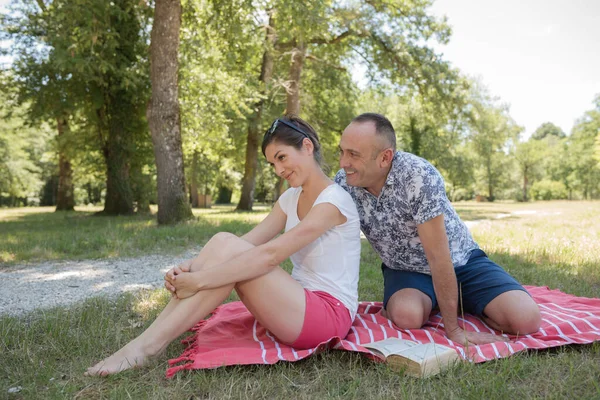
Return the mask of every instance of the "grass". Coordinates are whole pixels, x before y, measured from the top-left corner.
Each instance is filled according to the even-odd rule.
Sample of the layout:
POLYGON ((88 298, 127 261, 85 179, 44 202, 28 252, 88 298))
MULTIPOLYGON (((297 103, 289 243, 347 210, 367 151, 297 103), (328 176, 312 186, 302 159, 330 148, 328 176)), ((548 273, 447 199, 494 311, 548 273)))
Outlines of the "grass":
MULTIPOLYGON (((424 380, 405 377, 355 354, 333 351, 295 363, 282 363, 271 366, 230 367, 179 374, 172 380, 165 380, 166 358, 161 358, 148 368, 131 371, 107 379, 87 378, 81 375, 87 367, 116 350, 147 327, 168 300, 166 292, 159 290, 126 295, 114 300, 95 298, 74 307, 35 312, 20 318, 0 317, 0 398, 175 398, 198 399, 243 398, 335 398, 360 399, 391 398, 496 399, 569 398, 600 399, 600 343, 529 353, 476 365, 462 364, 439 376, 424 380), (22 386, 20 393, 8 395, 7 388, 22 386)), ((549 286, 580 296, 596 297, 600 296, 600 226, 596 222, 600 213, 600 202, 549 202, 532 204, 490 203, 456 203, 457 210, 470 223, 476 240, 489 255, 525 284, 549 286)), ((10 244, 0 243, 1 251, 14 255, 12 260, 4 260, 7 268, 17 262, 46 259, 45 254, 54 259, 129 256, 156 251, 166 252, 202 244, 214 231, 225 230, 242 233, 264 216, 264 212, 238 214, 225 207, 196 211, 197 220, 175 227, 157 228, 152 217, 92 217, 89 210, 63 215, 31 209, 0 211, 2 237, 13 238, 10 244), (97 247, 80 249, 83 231, 97 247), (54 232, 65 237, 47 239, 41 244, 39 239, 54 232)), ((382 283, 378 259, 368 244, 364 242, 359 290, 361 299, 381 299, 382 283)), ((167 358, 177 357, 184 347, 175 341, 168 349, 167 358)))
POLYGON ((0 244, 0 266, 9 266, 17 263, 49 260, 110 258, 139 256, 146 254, 176 254, 191 247, 198 247, 218 231, 227 231, 239 234, 244 234, 267 215, 269 208, 258 205, 255 212, 235 212, 232 206, 217 206, 210 209, 194 209, 195 218, 187 222, 174 226, 157 226, 156 215, 147 215, 120 217, 98 216, 94 214, 102 209, 91 207, 79 207, 73 212, 57 212, 51 207, 0 209, 0 230, 2 237, 0 244))

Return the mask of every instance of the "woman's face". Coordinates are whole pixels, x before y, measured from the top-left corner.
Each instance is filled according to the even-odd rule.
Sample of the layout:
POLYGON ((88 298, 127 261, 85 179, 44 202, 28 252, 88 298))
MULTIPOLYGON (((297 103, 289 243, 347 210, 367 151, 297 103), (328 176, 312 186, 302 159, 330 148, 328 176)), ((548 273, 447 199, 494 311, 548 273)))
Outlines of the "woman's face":
POLYGON ((265 150, 265 155, 267 160, 274 168, 277 175, 287 180, 291 187, 297 187, 302 186, 311 168, 313 168, 315 163, 312 153, 308 148, 306 141, 311 142, 306 138, 301 149, 297 149, 292 146, 284 144, 275 140, 268 145, 265 150))

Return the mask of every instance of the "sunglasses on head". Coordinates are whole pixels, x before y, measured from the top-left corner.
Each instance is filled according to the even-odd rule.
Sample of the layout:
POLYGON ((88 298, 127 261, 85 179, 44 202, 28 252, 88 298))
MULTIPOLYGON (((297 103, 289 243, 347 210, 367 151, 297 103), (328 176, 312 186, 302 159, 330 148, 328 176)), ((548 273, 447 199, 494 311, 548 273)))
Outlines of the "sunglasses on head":
POLYGON ((272 123, 271 127, 267 130, 266 135, 267 136, 272 136, 275 131, 280 123, 298 132, 310 140, 310 139, 309 135, 299 128, 295 126, 291 123, 279 118, 272 123))

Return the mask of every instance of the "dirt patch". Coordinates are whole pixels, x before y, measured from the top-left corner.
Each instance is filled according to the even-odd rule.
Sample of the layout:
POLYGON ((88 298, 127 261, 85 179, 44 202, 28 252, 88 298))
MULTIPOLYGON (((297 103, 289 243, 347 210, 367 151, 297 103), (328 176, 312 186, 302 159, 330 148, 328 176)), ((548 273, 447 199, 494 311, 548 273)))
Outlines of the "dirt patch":
POLYGON ((0 299, 0 314, 19 315, 38 309, 69 305, 94 296, 114 296, 124 292, 162 287, 164 275, 168 269, 198 254, 199 249, 194 249, 178 256, 151 255, 135 258, 53 262, 47 262, 37 265, 15 265, 8 269, 0 271, 0 280, 2 284, 2 295, 0 299))

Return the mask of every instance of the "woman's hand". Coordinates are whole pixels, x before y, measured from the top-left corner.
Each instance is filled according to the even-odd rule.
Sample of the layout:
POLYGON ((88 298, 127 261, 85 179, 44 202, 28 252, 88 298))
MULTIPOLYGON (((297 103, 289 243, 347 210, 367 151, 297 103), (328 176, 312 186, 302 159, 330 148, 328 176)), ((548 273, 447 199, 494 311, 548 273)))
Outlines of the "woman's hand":
POLYGON ((174 289, 173 293, 175 297, 179 299, 183 299, 194 295, 199 291, 197 283, 196 274, 189 272, 182 272, 178 274, 172 279, 168 281, 174 289))
POLYGON ((194 259, 190 259, 185 261, 177 266, 171 269, 166 273, 164 278, 165 282, 165 288, 174 295, 176 289, 171 282, 174 281, 176 276, 184 272, 190 272, 192 263, 193 263, 194 259))

